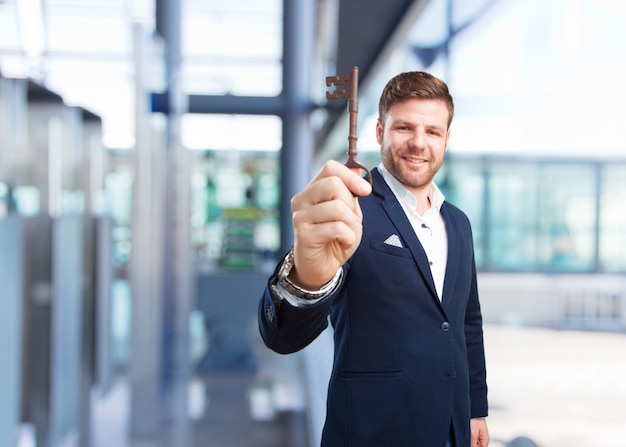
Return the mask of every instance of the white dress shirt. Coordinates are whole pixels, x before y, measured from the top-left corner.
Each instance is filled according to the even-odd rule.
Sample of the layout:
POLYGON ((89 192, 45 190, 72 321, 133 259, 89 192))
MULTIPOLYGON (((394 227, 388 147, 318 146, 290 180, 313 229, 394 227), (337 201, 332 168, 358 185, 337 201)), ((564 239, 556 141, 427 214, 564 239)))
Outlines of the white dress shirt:
POLYGON ((431 206, 423 215, 419 215, 417 211, 418 202, 416 197, 403 185, 380 163, 378 169, 403 208, 416 234, 426 253, 438 296, 441 301, 443 294, 443 286, 447 262, 448 244, 447 233, 444 220, 440 212, 445 197, 435 183, 431 183, 430 190, 428 196, 431 206))

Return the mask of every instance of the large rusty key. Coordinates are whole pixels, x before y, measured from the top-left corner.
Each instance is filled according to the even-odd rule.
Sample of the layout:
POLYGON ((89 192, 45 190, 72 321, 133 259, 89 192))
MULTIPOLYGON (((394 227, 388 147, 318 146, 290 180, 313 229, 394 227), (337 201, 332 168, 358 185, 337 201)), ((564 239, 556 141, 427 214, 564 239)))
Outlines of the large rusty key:
POLYGON ((354 66, 351 71, 351 75, 341 76, 330 76, 326 77, 326 83, 327 87, 335 86, 334 91, 326 91, 326 97, 328 100, 339 99, 348 99, 349 124, 348 147, 348 159, 345 165, 350 168, 360 169, 365 175, 370 184, 372 183, 372 177, 370 171, 356 160, 357 154, 356 142, 357 142, 358 93, 358 67, 354 66))

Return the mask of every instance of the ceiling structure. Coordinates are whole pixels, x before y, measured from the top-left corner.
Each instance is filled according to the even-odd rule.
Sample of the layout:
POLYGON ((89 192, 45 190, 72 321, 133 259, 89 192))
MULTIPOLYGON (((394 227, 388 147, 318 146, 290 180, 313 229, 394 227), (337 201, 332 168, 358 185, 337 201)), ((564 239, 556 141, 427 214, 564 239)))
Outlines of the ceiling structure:
MULTIPOLYGON (((318 20, 323 20, 321 9, 325 6, 338 16, 331 19, 336 28, 334 32, 335 36, 321 35, 318 27, 317 45, 323 45, 330 40, 336 46, 328 51, 336 57, 333 62, 339 75, 349 73, 353 66, 358 66, 360 82, 364 84, 376 69, 376 65, 388 48, 392 47, 399 38, 404 38, 405 34, 428 3, 428 0, 387 0, 383 2, 375 0, 330 0, 317 2, 318 20)), ((207 95, 190 93, 188 99, 189 112, 198 114, 213 113, 248 114, 281 114, 281 104, 278 97, 223 95, 207 95)), ((339 102, 330 102, 324 105, 327 111, 325 120, 317 132, 317 147, 321 146, 345 110, 344 105, 339 102)), ((171 4, 163 0, 156 0, 157 31, 160 23, 165 24, 170 13, 171 4)), ((155 110, 165 111, 169 110, 167 93, 154 95, 155 110)))
POLYGON ((337 51, 337 67, 338 73, 348 73, 353 65, 358 65, 360 76, 364 81, 374 68, 377 61, 389 43, 404 24, 413 24, 417 15, 427 4, 429 0, 339 0, 338 34, 337 51))
MULTIPOLYGON (((132 25, 139 23, 149 29, 155 27, 159 1, 143 0, 129 2, 121 0, 0 0, 0 69, 3 75, 11 77, 20 75, 44 81, 46 86, 59 94, 69 103, 82 106, 103 117, 106 131, 108 117, 124 122, 127 127, 113 130, 113 134, 132 133, 132 86, 133 64, 132 25), (40 31, 33 39, 33 48, 25 48, 27 37, 26 27, 40 31), (36 8, 42 16, 34 20, 39 15, 25 10, 26 4, 36 8), (117 100, 114 104, 110 100, 112 94, 117 100), (21 61, 23 68, 15 69, 21 61)), ((377 62, 399 30, 412 24, 429 0, 318 0, 319 4, 330 4, 335 9, 336 43, 335 53, 337 73, 348 72, 353 65, 359 66, 361 86, 375 72, 377 62)), ((255 70, 261 74, 269 70, 245 67, 241 61, 259 54, 257 36, 271 35, 274 40, 280 40, 280 19, 281 3, 288 0, 238 0, 225 3, 218 1, 179 0, 184 11, 182 31, 187 43, 202 48, 219 38, 213 35, 205 38, 202 29, 213 28, 216 19, 223 35, 230 28, 224 17, 238 18, 245 29, 266 26, 258 35, 245 36, 243 45, 249 47, 247 55, 242 51, 234 57, 225 53, 218 59, 196 54, 191 57, 202 62, 203 66, 197 65, 189 69, 196 84, 212 79, 206 68, 239 58, 240 72, 255 70)), ((271 48, 255 59, 267 65, 280 66, 280 49, 267 42, 264 46, 271 48)), ((343 107, 332 104, 320 133, 322 140, 343 112, 343 107)), ((262 79, 262 84, 270 85, 280 78, 279 73, 262 79)), ((125 138, 114 138, 113 148, 125 138)), ((275 85, 275 95, 280 94, 280 85, 275 85)), ((226 42, 218 42, 223 48, 226 42)))

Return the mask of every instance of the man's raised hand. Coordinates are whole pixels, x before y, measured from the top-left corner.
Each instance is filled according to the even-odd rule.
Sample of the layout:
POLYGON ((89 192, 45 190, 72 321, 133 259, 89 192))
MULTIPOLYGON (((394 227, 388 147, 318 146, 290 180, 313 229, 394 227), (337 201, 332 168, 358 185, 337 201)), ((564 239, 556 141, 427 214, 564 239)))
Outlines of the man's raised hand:
POLYGON ((290 202, 293 215, 294 241, 294 257, 295 267, 291 272, 289 280, 308 290, 316 290, 332 279, 339 267, 345 263, 356 250, 360 242, 362 234, 362 214, 357 197, 368 195, 371 191, 371 185, 355 171, 333 160, 326 163, 304 190, 294 196, 290 202))

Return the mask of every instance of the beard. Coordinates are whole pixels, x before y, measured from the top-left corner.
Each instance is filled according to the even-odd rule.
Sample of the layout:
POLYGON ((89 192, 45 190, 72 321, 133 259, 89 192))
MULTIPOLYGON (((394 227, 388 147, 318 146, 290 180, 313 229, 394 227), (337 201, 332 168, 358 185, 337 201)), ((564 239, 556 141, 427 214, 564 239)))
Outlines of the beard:
POLYGON ((413 157, 418 156, 410 151, 403 153, 394 153, 389 145, 381 146, 381 160, 386 169, 401 183, 408 188, 421 189, 430 185, 433 179, 443 164, 444 156, 439 160, 433 161, 430 156, 427 162, 420 166, 410 166, 404 162, 404 157, 413 157))

